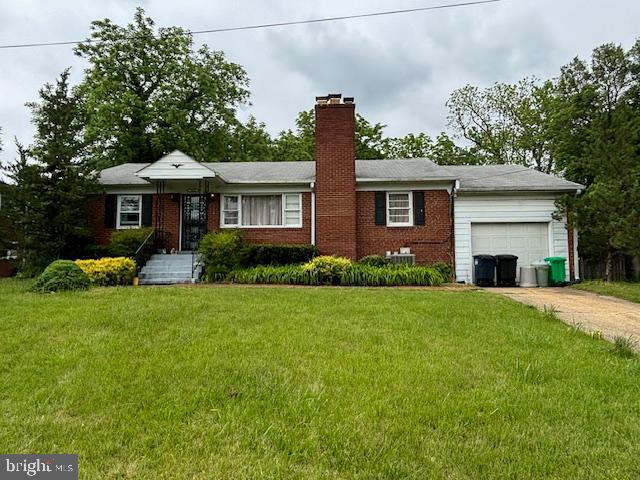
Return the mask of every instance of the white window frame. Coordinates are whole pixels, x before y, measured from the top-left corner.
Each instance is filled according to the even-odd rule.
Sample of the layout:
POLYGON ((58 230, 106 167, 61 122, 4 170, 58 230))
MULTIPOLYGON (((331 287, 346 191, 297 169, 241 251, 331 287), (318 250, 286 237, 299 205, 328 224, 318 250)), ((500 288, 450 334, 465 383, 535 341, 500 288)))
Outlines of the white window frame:
POLYGON ((414 226, 413 195, 411 191, 391 191, 386 193, 386 222, 387 226, 392 227, 409 227, 414 226), (389 199, 390 195, 395 195, 397 194, 408 195, 409 211, 409 222, 394 222, 390 220, 390 203, 389 199))
POLYGON ((117 195, 117 201, 116 224, 116 229, 120 230, 141 228, 142 222, 142 211, 143 207, 142 202, 142 195, 128 194, 117 195), (121 225, 121 197, 137 197, 139 202, 139 212, 126 212, 129 213, 138 213, 138 225, 121 225))
POLYGON ((220 228, 264 229, 285 229, 302 228, 302 218, 303 214, 302 197, 302 193, 285 193, 281 194, 275 193, 263 193, 235 194, 230 193, 226 194, 222 194, 220 198, 220 228), (273 196, 275 195, 281 195, 281 211, 282 225, 242 225, 242 196, 273 196), (237 197, 238 209, 238 224, 224 224, 224 205, 225 197, 237 197), (289 211, 299 211, 298 223, 294 224, 286 224, 286 196, 297 196, 299 208, 295 210, 289 209, 289 211))

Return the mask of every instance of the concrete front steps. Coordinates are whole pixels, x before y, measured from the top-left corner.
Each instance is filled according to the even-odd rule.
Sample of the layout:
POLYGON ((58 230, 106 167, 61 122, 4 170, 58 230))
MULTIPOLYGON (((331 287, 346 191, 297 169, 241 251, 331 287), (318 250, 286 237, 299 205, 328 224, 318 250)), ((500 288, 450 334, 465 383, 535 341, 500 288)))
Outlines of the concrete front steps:
POLYGON ((201 266, 198 266, 192 276, 192 255, 189 251, 188 253, 170 254, 154 254, 142 269, 139 275, 139 285, 158 285, 177 284, 194 283, 199 280, 202 270, 201 266))

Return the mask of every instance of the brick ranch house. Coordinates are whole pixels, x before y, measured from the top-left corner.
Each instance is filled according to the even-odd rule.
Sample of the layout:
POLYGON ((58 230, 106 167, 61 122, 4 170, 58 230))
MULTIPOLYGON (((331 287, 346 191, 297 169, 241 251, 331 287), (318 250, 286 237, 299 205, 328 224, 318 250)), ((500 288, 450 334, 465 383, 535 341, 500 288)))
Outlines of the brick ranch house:
POLYGON ((205 232, 228 228, 241 228, 247 241, 265 243, 316 244, 322 254, 334 254, 354 259, 408 247, 421 264, 443 261, 454 265, 457 282, 472 282, 472 255, 508 253, 518 255, 521 266, 546 256, 563 256, 568 259, 567 280, 577 278, 577 233, 567 229, 566 221, 554 219, 555 201, 559 195, 579 192, 581 185, 520 166, 508 165, 474 166, 440 166, 427 159, 355 160, 355 106, 352 98, 331 95, 316 98, 316 161, 282 162, 237 162, 199 163, 178 150, 150 164, 125 164, 102 170, 100 180, 105 195, 95 203, 94 222, 95 239, 99 243, 108 243, 113 230, 151 226, 166 233, 165 245, 166 250, 191 251, 205 232))

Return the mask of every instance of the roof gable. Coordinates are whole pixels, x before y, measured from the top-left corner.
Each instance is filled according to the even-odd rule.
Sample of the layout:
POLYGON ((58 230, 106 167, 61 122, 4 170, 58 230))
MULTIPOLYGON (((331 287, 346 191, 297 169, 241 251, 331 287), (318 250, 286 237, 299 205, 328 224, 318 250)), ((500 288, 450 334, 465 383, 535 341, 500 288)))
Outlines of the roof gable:
POLYGON ((134 174, 138 177, 147 180, 198 180, 217 177, 216 173, 204 164, 197 161, 191 157, 176 149, 175 151, 144 167, 134 174))

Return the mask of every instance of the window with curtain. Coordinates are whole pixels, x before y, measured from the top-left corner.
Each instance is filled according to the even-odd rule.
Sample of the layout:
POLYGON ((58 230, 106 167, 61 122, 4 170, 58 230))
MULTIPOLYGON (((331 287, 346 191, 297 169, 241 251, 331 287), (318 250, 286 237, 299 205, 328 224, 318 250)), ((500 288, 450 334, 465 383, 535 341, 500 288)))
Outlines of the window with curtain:
POLYGON ((222 199, 222 227, 301 227, 301 194, 277 194, 275 195, 224 195, 222 199))
POLYGON ((410 226, 413 224, 412 219, 412 199, 411 192, 389 192, 387 195, 387 225, 392 226, 410 226))
POLYGON ((117 229, 122 229, 139 228, 141 224, 142 202, 142 195, 119 195, 117 207, 118 208, 117 217, 117 229))

